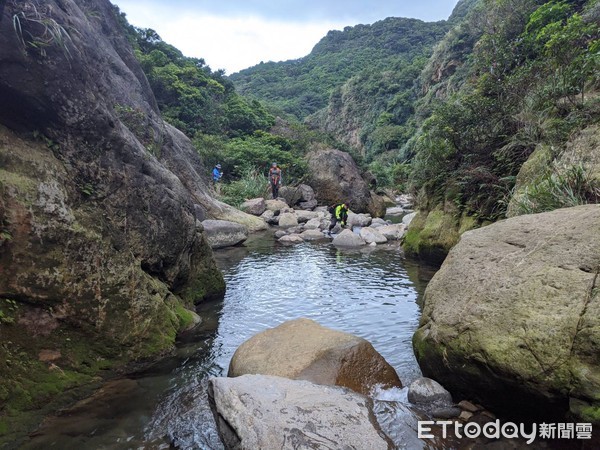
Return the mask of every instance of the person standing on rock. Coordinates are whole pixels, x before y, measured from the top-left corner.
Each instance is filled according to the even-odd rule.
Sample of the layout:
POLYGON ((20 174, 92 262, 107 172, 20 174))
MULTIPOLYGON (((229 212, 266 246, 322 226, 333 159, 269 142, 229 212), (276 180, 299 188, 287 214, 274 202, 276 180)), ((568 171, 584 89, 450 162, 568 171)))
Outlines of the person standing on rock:
POLYGON ((272 198, 275 199, 278 197, 279 188, 280 188, 282 180, 282 170, 278 167, 277 163, 273 162, 269 171, 269 182, 271 187, 272 193, 272 198))
POLYGON ((220 183, 219 183, 223 175, 220 164, 216 164, 212 172, 212 179, 217 193, 220 193, 220 183))
POLYGON ((329 208, 329 211, 332 215, 331 221, 328 232, 331 234, 331 232, 334 228, 339 221, 342 227, 346 225, 348 217, 348 211, 349 209, 347 203, 340 203, 329 208))

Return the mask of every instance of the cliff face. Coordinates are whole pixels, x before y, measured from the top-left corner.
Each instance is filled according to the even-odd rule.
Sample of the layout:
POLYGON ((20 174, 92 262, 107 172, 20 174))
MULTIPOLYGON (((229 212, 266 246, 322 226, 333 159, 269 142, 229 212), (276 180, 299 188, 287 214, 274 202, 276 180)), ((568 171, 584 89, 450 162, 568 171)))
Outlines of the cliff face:
POLYGON ((202 177, 207 172, 186 136, 162 121, 150 88, 116 20, 109 0, 7 1, 0 22, 0 250, 0 340, 5 343, 0 350, 0 430, 6 429, 11 420, 24 411, 40 409, 64 389, 87 382, 101 370, 169 350, 177 332, 191 322, 193 314, 183 307, 224 292, 224 284, 197 220, 207 217, 237 217, 240 221, 253 220, 210 198, 202 177))

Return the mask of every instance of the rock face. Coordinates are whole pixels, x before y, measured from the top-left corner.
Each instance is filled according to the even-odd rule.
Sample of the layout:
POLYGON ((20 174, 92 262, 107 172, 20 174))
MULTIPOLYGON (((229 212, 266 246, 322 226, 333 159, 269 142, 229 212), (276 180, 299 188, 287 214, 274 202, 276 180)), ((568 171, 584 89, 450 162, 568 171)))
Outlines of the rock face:
POLYGON ((342 202, 348 202, 352 211, 368 213, 375 217, 383 217, 385 213, 385 205, 383 199, 370 191, 368 185, 362 177, 357 165, 349 154, 338 150, 330 149, 312 151, 308 156, 308 160, 310 185, 314 188, 318 199, 321 203, 329 205, 342 202))
POLYGON ((358 247, 366 245, 365 241, 362 237, 354 233, 350 230, 346 229, 339 233, 333 240, 333 245, 341 247, 358 247))
MULTIPOLYGON (((12 392, 8 408, 42 409, 60 390, 90 381, 98 369, 114 367, 140 357, 149 357, 171 349, 178 331, 185 328, 191 317, 184 306, 224 292, 224 281, 216 267, 202 227, 196 225, 197 220, 226 215, 261 222, 212 199, 203 180, 207 172, 189 139, 161 119, 153 94, 108 0, 50 0, 42 2, 2 2, 0 28, 0 184, 0 298, 14 299, 19 308, 10 313, 15 325, 2 324, 3 340, 10 340, 21 352, 19 358, 26 370, 0 365, 1 386, 12 392), (43 23, 55 23, 71 34, 62 47, 51 40, 43 55, 29 44, 26 52, 12 24, 13 18, 22 13, 20 23, 26 40, 45 39, 43 23), (40 341, 63 356, 53 363, 62 370, 51 373, 38 359, 40 341), (37 3, 37 17, 30 7, 37 3)), ((0 348, 1 362, 11 358, 0 348)))
POLYGON ((251 199, 244 202, 240 207, 241 210, 249 214, 257 216, 261 216, 265 212, 266 208, 266 204, 264 198, 254 198, 256 199, 251 199))
POLYGON ((350 334, 328 329, 309 319, 299 319, 286 322, 273 329, 269 329, 254 336, 242 344, 236 351, 230 363, 228 375, 234 377, 246 374, 258 374, 280 376, 287 378, 307 380, 319 384, 343 386, 367 395, 374 385, 380 384, 386 387, 402 386, 395 371, 373 347, 368 341, 350 334))
POLYGON ((350 449, 354 448, 383 449, 391 448, 391 442, 380 429, 373 413, 373 402, 366 397, 342 388, 317 385, 307 381, 299 381, 265 375, 246 375, 236 378, 212 378, 209 382, 209 398, 220 436, 226 449, 263 449, 338 448, 350 449))
POLYGON ((520 216, 463 234, 460 242, 450 253, 439 272, 434 277, 425 292, 423 318, 414 338, 415 351, 424 374, 438 380, 453 393, 460 393, 502 413, 520 411, 542 417, 553 415, 563 417, 567 412, 587 421, 598 421, 600 410, 600 292, 598 287, 600 264, 600 205, 588 205, 541 214, 520 216))
POLYGON ((232 222, 220 220, 206 220, 202 222, 209 245, 214 249, 228 247, 237 245, 245 241, 248 237, 248 230, 246 226, 232 222))

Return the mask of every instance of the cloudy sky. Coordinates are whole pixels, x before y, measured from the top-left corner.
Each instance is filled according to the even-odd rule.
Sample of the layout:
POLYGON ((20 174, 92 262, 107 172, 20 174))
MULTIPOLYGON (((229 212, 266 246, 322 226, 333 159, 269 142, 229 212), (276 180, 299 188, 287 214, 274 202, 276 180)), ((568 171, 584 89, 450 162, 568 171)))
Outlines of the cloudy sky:
POLYGON ((458 0, 232 0, 111 0, 125 12, 131 24, 139 27, 155 29, 164 40, 182 50, 184 54, 205 59, 212 69, 224 69, 229 74, 265 61, 279 61, 304 57, 327 31, 361 23, 372 23, 390 16, 419 18, 428 21, 442 20, 449 16, 458 0))

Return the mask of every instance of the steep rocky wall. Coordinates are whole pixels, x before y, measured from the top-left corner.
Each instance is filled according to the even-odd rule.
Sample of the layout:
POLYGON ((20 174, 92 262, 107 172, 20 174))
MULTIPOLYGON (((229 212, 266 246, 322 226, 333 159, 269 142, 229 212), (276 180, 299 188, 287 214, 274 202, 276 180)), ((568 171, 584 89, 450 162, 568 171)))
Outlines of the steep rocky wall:
POLYGON ((149 85, 115 17, 109 0, 10 0, 4 4, 0 26, 0 235, 0 436, 8 430, 16 434, 35 423, 34 414, 48 408, 63 390, 91 382, 101 370, 117 368, 132 361, 151 357, 171 349, 177 332, 193 322, 192 305, 204 298, 222 294, 225 287, 197 219, 209 217, 236 219, 256 229, 262 226, 255 219, 211 199, 202 177, 206 172, 187 137, 162 121, 149 85))

